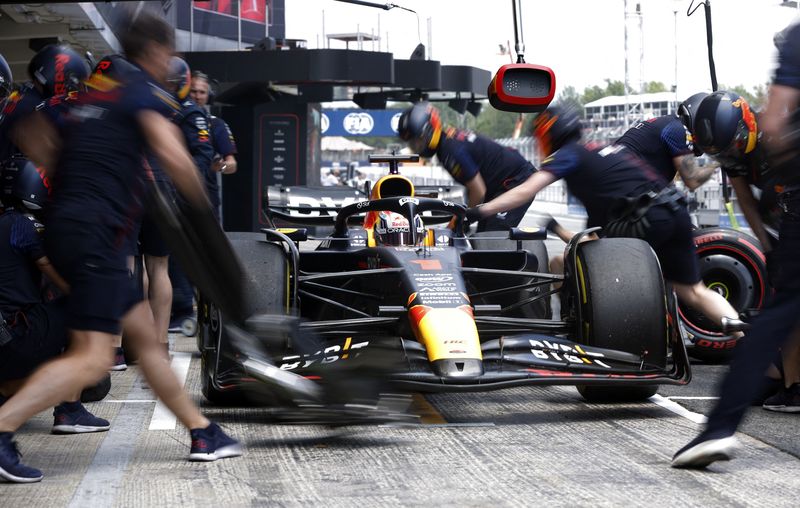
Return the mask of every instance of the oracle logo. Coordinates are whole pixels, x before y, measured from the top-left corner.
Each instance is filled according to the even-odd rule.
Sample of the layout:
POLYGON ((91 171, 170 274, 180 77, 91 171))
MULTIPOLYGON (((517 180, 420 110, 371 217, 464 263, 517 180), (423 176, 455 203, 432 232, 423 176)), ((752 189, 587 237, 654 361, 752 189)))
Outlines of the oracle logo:
POLYGON ((371 115, 364 113, 349 113, 343 120, 343 127, 347 133, 355 135, 364 135, 370 133, 374 127, 374 121, 371 115))

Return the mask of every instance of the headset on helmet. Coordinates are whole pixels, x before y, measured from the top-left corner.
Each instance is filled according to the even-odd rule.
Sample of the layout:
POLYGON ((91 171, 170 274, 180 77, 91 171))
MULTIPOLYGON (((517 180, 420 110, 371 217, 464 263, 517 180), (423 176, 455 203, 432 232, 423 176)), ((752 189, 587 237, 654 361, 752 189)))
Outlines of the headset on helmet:
POLYGON ((10 67, 4 57, 0 53, 0 100, 1 100, 8 96, 11 92, 13 81, 13 76, 10 67))
POLYGON ((48 196, 48 190, 49 184, 44 172, 27 159, 20 157, 14 157, 5 164, 2 170, 2 201, 7 204, 21 204, 26 208, 32 211, 40 210, 45 206, 48 196))
POLYGON ((560 148, 569 141, 580 139, 582 127, 581 121, 576 111, 572 108, 557 105, 550 107, 538 115, 533 124, 533 135, 536 140, 541 158, 545 158, 560 148))
POLYGON ((693 124, 694 120, 694 116, 700 104, 709 94, 705 92, 701 92, 692 95, 682 102, 678 107, 677 113, 679 118, 685 127, 689 132, 693 139, 693 149, 695 156, 700 156, 703 152, 694 141, 694 128, 693 124))
POLYGON ((89 76, 90 70, 87 62, 82 56, 68 46, 52 44, 45 47, 36 54, 28 65, 28 73, 31 79, 42 87, 44 96, 49 97, 55 95, 60 95, 76 91, 80 88, 82 82, 89 76))
POLYGON ((191 71, 187 63, 182 59, 178 57, 172 57, 170 64, 170 69, 167 81, 172 87, 173 92, 176 98, 182 101, 189 95, 191 84, 191 71))
POLYGON ((755 115, 746 101, 736 93, 724 91, 717 91, 703 99, 694 115, 693 125, 695 142, 702 151, 711 155, 726 158, 739 159, 756 148, 758 131, 755 115))
MULTIPOLYGON (((378 220, 375 224, 374 229, 374 237, 378 245, 401 246, 414 245, 412 241, 412 235, 407 218, 399 213, 388 211, 381 211, 378 215, 378 220)), ((420 215, 414 215, 414 226, 416 230, 417 243, 420 244, 424 241, 424 225, 420 215)))
POLYGON ((113 54, 104 57, 97 63, 92 74, 101 75, 116 81, 123 81, 128 74, 138 71, 136 67, 122 56, 117 54, 113 54))
POLYGON ((407 141, 422 157, 431 157, 436 153, 442 134, 442 123, 438 110, 429 103, 421 102, 403 112, 398 122, 398 133, 401 138, 407 141))

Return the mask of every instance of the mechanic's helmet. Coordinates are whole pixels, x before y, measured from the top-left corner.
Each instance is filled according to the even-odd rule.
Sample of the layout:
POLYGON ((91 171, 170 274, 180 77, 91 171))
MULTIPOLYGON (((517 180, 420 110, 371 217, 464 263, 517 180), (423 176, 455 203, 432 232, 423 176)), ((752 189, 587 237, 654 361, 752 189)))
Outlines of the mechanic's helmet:
POLYGON ((405 110, 401 115, 398 122, 398 133, 401 138, 409 143, 409 147, 416 153, 424 157, 431 157, 436 153, 442 133, 442 123, 438 110, 427 102, 421 102, 405 110))
POLYGON ((60 95, 79 90, 83 81, 89 76, 90 72, 89 66, 85 58, 67 46, 53 44, 45 47, 36 54, 28 65, 28 74, 33 81, 41 86, 45 97, 50 97, 54 95, 60 95))
POLYGON ((754 150, 757 144, 757 125, 755 116, 748 103, 736 93, 724 91, 719 91, 711 94, 702 101, 695 112, 693 121, 695 142, 703 152, 721 159, 732 159, 739 160, 746 154, 754 150))
POLYGON ((167 81, 170 86, 170 89, 178 100, 184 101, 188 96, 191 88, 191 70, 187 63, 182 59, 178 57, 172 57, 170 64, 170 69, 167 81))
POLYGON ((48 196, 48 184, 43 170, 38 169, 33 162, 21 157, 16 157, 10 161, 3 167, 2 180, 2 202, 7 205, 22 205, 27 209, 34 212, 41 209, 45 206, 48 196))
MULTIPOLYGON (((375 224, 374 229, 374 237, 378 245, 398 246, 413 245, 409 221, 401 214, 389 211, 381 211, 375 224)), ((414 215, 414 224, 417 234, 417 244, 421 244, 424 239, 424 225, 420 215, 414 215)))
POLYGON ((10 67, 4 57, 0 53, 0 101, 7 97, 11 92, 13 81, 13 76, 10 67))
MULTIPOLYGON (((677 113, 679 118, 685 127, 694 138, 694 128, 693 124, 694 116, 700 104, 709 94, 705 92, 701 92, 692 95, 681 103, 678 107, 677 113)), ((700 156, 703 152, 694 142, 693 149, 695 156, 700 156)))
POLYGON ((113 54, 104 57, 97 63, 92 74, 102 75, 116 81, 124 81, 126 76, 130 73, 136 72, 137 68, 122 56, 117 54, 113 54))
POLYGON ((533 135, 537 143, 540 156, 545 158, 560 148, 566 143, 573 140, 579 140, 581 136, 582 124, 579 116, 574 108, 556 105, 548 108, 537 116, 533 124, 533 135))

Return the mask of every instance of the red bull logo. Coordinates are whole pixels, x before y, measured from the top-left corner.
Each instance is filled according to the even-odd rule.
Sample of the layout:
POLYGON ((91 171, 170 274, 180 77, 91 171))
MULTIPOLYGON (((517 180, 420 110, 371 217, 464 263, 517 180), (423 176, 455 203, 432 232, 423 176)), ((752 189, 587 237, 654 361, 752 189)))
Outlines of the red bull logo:
POLYGON ((54 93, 57 95, 65 94, 67 90, 66 85, 66 74, 65 69, 70 60, 69 56, 64 54, 60 54, 56 56, 55 64, 54 85, 54 93))

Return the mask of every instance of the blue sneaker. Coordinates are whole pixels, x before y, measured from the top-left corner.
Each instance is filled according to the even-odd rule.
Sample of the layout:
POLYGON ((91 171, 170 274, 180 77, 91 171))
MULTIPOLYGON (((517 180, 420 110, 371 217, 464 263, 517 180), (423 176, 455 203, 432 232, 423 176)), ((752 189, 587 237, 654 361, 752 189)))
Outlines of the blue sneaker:
POLYGON ((218 459, 238 456, 242 455, 242 451, 241 446, 238 441, 226 435, 218 425, 212 422, 209 426, 203 429, 190 429, 191 441, 191 449, 188 460, 193 461, 214 461, 218 459))
POLYGON ((43 477, 43 473, 37 469, 26 466, 20 463, 19 457, 21 456, 16 444, 12 439, 13 433, 3 431, 0 435, 0 477, 15 483, 32 483, 41 481, 43 477))
POLYGON ((52 429, 52 433, 57 434, 70 434, 100 432, 109 430, 111 424, 107 420, 97 417, 92 414, 79 402, 65 402, 55 407, 54 412, 54 424, 52 429))

